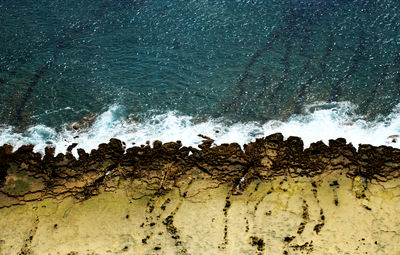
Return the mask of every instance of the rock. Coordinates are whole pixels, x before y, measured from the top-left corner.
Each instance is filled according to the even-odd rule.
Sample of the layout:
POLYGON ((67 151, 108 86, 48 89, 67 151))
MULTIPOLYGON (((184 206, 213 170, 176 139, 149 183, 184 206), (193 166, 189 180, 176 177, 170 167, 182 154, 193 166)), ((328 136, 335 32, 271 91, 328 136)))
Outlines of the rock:
POLYGON ((162 142, 158 140, 155 140, 153 143, 153 147, 154 149, 158 149, 162 146, 162 142))
POLYGON ((26 145, 13 152, 12 145, 0 146, 0 253, 15 254, 26 251, 29 246, 34 254, 95 253, 123 253, 127 252, 152 253, 159 251, 168 254, 203 254, 211 251, 216 254, 264 253, 269 254, 309 253, 324 254, 364 253, 381 249, 382 255, 400 251, 397 244, 399 220, 396 194, 400 194, 400 150, 387 146, 360 145, 358 150, 341 138, 329 141, 329 145, 319 142, 311 144, 309 148, 304 149, 303 141, 297 137, 290 137, 284 140, 283 135, 278 133, 254 141, 244 146, 244 152, 238 143, 214 145, 213 139, 202 135, 205 140, 200 148, 184 147, 180 141, 164 143, 155 140, 152 145, 127 147, 119 139, 113 139, 88 153, 78 147, 79 160, 70 153, 76 144, 70 145, 67 153, 54 156, 55 148, 47 147, 43 159, 41 154, 33 152, 33 145, 26 145), (95 245, 92 240, 102 240, 95 245), (27 236, 15 235, 22 232, 27 236), (55 245, 64 242, 63 246, 55 245))
POLYGON ((77 149, 79 159, 75 158, 70 151, 77 146, 76 142, 67 148, 67 153, 54 156, 55 148, 47 147, 43 159, 41 154, 33 152, 34 145, 23 145, 14 152, 11 145, 0 146, 0 193, 5 192, 13 203, 25 203, 27 198, 23 196, 22 187, 40 187, 30 199, 54 198, 72 196, 86 199, 106 189, 110 190, 118 187, 120 178, 130 182, 137 181, 147 189, 165 190, 172 189, 176 183, 195 178, 210 178, 219 183, 225 183, 236 189, 244 190, 248 184, 257 179, 266 181, 283 176, 305 176, 312 177, 334 171, 339 171, 350 177, 360 176, 368 181, 376 180, 382 182, 400 177, 400 150, 385 146, 376 147, 369 145, 360 145, 358 151, 344 139, 329 140, 329 145, 319 142, 311 144, 309 148, 304 149, 302 140, 297 137, 290 137, 285 141, 282 134, 277 133, 244 145, 244 152, 238 143, 224 144, 212 147, 214 140, 204 135, 198 135, 206 140, 199 146, 200 150, 190 147, 182 147, 181 141, 165 143, 154 141, 152 146, 137 146, 126 149, 124 143, 117 139, 112 139, 107 143, 100 144, 98 148, 87 153, 82 149, 77 149), (17 177, 21 173, 29 179, 17 177), (6 190, 14 190, 14 193, 7 193, 6 190), (44 183, 43 187, 34 183, 44 183))
POLYGON ((55 149, 54 147, 47 146, 45 149, 45 157, 51 158, 54 157, 55 149))
POLYGON ((197 146, 201 149, 206 149, 211 147, 214 142, 214 140, 207 136, 200 134, 198 136, 203 138, 204 139, 200 145, 197 146))
POLYGON ((72 143, 72 144, 68 146, 66 151, 68 152, 66 153, 71 153, 71 151, 79 144, 77 143, 72 143))

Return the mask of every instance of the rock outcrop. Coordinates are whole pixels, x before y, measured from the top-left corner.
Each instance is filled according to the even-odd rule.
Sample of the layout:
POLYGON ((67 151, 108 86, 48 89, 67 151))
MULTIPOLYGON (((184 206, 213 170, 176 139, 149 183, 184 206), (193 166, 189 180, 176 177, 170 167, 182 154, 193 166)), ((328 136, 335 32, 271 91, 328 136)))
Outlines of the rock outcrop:
POLYGON ((33 145, 23 146, 14 151, 10 145, 0 146, 0 254, 243 254, 398 254, 400 237, 400 181, 399 176, 400 150, 384 146, 359 145, 358 151, 343 139, 331 140, 328 146, 318 141, 305 150, 301 138, 291 137, 285 140, 279 133, 246 144, 243 149, 236 143, 213 146, 213 139, 206 137, 199 149, 183 146, 179 141, 164 144, 160 141, 138 147, 127 148, 120 140, 112 139, 89 153, 77 148, 78 160, 71 154, 77 144, 70 145, 66 154, 54 155, 55 149, 47 147, 44 155, 33 152, 33 145))
POLYGON ((0 208, 48 198, 60 199, 71 196, 79 200, 87 199, 103 191, 115 190, 122 181, 135 182, 141 190, 164 192, 176 187, 180 181, 190 178, 208 179, 218 184, 229 184, 233 194, 240 194, 254 179, 266 181, 282 176, 299 177, 305 176, 311 177, 331 172, 338 172, 349 177, 357 177, 370 181, 383 182, 400 176, 400 150, 385 146, 376 147, 369 145, 360 145, 357 150, 344 139, 329 140, 329 145, 319 142, 311 144, 309 148, 304 149, 302 140, 297 137, 290 137, 284 141, 282 134, 277 133, 244 145, 244 152, 237 143, 211 146, 212 142, 207 138, 199 149, 183 146, 179 141, 166 143, 155 141, 153 145, 139 146, 126 149, 124 144, 116 139, 111 139, 109 143, 99 145, 98 149, 88 153, 78 148, 79 160, 70 153, 78 144, 72 144, 65 154, 54 155, 55 148, 47 147, 44 156, 33 152, 34 145, 23 146, 14 151, 11 145, 0 146, 0 208))

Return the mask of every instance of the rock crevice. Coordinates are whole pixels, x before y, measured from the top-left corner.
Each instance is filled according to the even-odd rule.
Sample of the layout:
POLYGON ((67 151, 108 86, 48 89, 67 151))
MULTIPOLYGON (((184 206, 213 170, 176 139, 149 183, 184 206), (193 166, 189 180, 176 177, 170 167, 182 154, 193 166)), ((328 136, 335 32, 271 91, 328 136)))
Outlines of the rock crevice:
POLYGON ((283 176, 296 177, 306 176, 311 177, 335 171, 353 178, 357 177, 366 182, 374 181, 383 182, 400 176, 400 150, 386 146, 360 145, 357 150, 343 138, 329 141, 329 145, 319 142, 311 144, 309 148, 304 149, 303 142, 299 137, 290 137, 284 141, 283 134, 277 133, 244 145, 244 150, 236 143, 213 146, 207 138, 199 148, 183 147, 180 141, 165 143, 156 140, 153 145, 139 146, 126 149, 124 143, 116 139, 112 139, 106 144, 100 144, 98 148, 88 153, 78 148, 79 160, 70 153, 76 144, 70 146, 65 154, 54 155, 55 148, 47 147, 44 156, 33 151, 34 145, 22 146, 14 151, 11 145, 0 146, 0 208, 48 198, 60 199, 71 196, 83 200, 95 195, 102 191, 113 191, 126 182, 140 186, 142 190, 162 192, 179 186, 182 181, 190 179, 210 179, 217 185, 226 183, 231 186, 233 194, 239 194, 255 179, 267 181, 283 176))

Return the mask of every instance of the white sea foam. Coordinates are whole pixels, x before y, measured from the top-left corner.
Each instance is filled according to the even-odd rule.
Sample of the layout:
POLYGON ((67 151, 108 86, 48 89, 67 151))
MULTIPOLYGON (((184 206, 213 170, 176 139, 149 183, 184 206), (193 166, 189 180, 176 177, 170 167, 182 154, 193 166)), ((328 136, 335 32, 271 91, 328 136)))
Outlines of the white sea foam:
POLYGON ((196 124, 193 117, 181 115, 177 112, 170 112, 154 116, 141 122, 125 120, 121 118, 122 107, 115 105, 97 117, 91 127, 80 131, 69 130, 66 124, 61 132, 57 132, 53 129, 42 125, 38 125, 30 128, 23 134, 19 133, 14 133, 12 127, 0 127, 0 144, 11 144, 16 148, 24 144, 35 144, 34 150, 42 152, 47 145, 56 146, 56 153, 64 153, 71 143, 79 143, 72 153, 77 156, 76 148, 82 148, 88 151, 97 148, 99 144, 107 142, 113 137, 124 141, 128 147, 144 144, 148 141, 160 140, 164 142, 181 140, 184 146, 197 146, 203 139, 197 135, 202 134, 215 139, 215 144, 236 142, 242 145, 261 137, 280 132, 286 137, 293 136, 298 136, 302 138, 306 148, 312 143, 321 140, 326 143, 331 139, 344 137, 356 147, 360 144, 387 145, 400 148, 400 144, 396 136, 400 134, 400 114, 398 109, 383 120, 368 122, 353 114, 355 107, 348 103, 341 103, 336 105, 318 104, 309 106, 305 114, 293 116, 286 121, 271 121, 262 124, 257 122, 238 123, 230 125, 223 124, 223 120, 210 119, 196 124))

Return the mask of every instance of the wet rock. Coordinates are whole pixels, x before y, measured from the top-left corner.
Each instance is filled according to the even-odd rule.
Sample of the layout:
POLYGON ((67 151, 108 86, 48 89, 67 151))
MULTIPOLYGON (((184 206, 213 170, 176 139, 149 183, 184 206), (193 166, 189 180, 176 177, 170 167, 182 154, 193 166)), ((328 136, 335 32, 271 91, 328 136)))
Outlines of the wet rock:
POLYGON ((214 140, 207 136, 200 134, 198 136, 203 138, 204 139, 200 145, 197 146, 201 149, 207 149, 211 147, 214 142, 214 140))
POLYGON ((71 153, 74 148, 79 144, 76 143, 72 143, 72 144, 68 146, 66 151, 70 153, 71 153))
POLYGON ((68 129, 77 131, 77 130, 81 129, 85 129, 90 127, 95 121, 98 115, 97 113, 90 113, 90 114, 82 118, 80 121, 71 123, 68 125, 68 129))
POLYGON ((79 148, 78 147, 77 152, 79 156, 79 159, 82 161, 86 161, 88 159, 89 155, 90 154, 86 153, 84 149, 79 148))
POLYGON ((0 147, 0 188, 1 188, 5 181, 5 179, 7 175, 7 171, 10 167, 9 162, 10 164, 10 160, 9 157, 11 156, 13 148, 11 145, 7 145, 7 144, 0 147))
POLYGON ((53 147, 47 146, 45 149, 45 157, 51 159, 49 158, 53 158, 55 153, 55 148, 53 147))
POLYGON ((158 140, 157 140, 153 142, 153 147, 154 149, 158 149, 162 146, 162 142, 158 140))
POLYGON ((224 144, 210 148, 206 147, 202 150, 195 152, 193 156, 194 160, 193 161, 195 165, 206 173, 210 175, 214 178, 227 182, 232 182, 238 178, 242 176, 247 166, 248 162, 244 153, 236 142, 231 144, 224 144))

